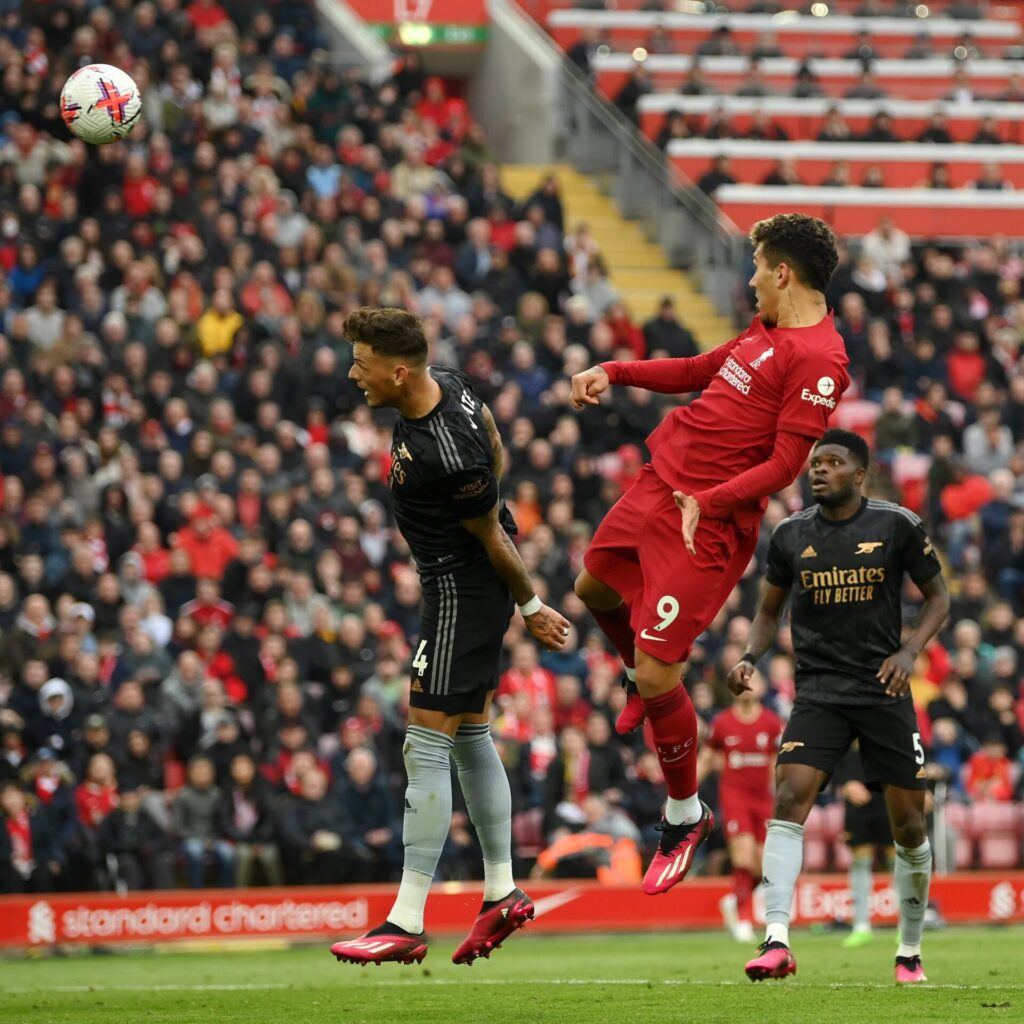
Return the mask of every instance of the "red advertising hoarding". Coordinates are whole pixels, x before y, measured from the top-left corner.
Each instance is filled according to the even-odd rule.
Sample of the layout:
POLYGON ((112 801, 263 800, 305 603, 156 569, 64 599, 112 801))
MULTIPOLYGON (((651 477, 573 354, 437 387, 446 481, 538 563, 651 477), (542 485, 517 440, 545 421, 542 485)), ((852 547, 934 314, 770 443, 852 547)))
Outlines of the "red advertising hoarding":
MULTIPOLYGON (((333 888, 311 888, 138 892, 122 898, 110 893, 60 894, 0 898, 0 948, 68 944, 99 945, 249 938, 310 940, 358 934, 383 920, 395 896, 394 886, 341 886, 333 888)), ((534 929, 545 932, 597 932, 719 928, 722 924, 717 903, 730 890, 727 879, 695 879, 657 900, 644 896, 634 887, 609 887, 590 882, 543 882, 528 886, 539 912, 534 929)), ((1024 922, 1024 873, 978 873, 950 875, 933 880, 932 897, 947 921, 967 923, 1024 922)), ((844 875, 808 876, 800 880, 794 900, 794 924, 799 926, 849 917, 850 899, 844 875)), ((426 927, 431 934, 461 934, 467 930, 479 906, 481 891, 478 885, 438 884, 428 904, 426 927)), ((888 875, 876 876, 872 912, 879 923, 895 923, 898 903, 888 875)))

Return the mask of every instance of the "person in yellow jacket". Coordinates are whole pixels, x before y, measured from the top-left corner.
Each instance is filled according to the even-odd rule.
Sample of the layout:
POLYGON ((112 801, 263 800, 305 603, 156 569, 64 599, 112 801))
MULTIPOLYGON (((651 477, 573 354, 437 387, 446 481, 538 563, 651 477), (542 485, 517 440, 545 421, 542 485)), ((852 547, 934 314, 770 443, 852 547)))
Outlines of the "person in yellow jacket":
POLYGON ((214 292, 211 305, 198 320, 196 327, 199 348, 203 357, 210 358, 231 352, 235 336, 245 321, 242 314, 235 309, 230 289, 220 288, 214 292))

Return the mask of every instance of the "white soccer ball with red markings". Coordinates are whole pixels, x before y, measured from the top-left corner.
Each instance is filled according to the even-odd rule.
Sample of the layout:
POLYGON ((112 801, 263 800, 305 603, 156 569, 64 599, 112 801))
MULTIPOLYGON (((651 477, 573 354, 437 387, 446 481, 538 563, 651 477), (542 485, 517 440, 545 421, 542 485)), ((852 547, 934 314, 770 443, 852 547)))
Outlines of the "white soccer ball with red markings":
POLYGON ((135 81, 122 69, 106 64, 90 64, 80 68, 68 78, 61 92, 60 109, 62 118, 72 133, 85 142, 96 145, 108 144, 126 137, 138 123, 141 115, 141 96, 135 81))

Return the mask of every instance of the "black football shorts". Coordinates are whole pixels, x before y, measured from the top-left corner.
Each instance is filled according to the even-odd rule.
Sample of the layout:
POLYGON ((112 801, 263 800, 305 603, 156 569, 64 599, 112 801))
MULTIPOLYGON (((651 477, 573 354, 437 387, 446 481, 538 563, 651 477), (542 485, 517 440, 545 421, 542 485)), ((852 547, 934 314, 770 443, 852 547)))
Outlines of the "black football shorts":
POLYGON ((924 789, 927 785, 924 772, 925 755, 912 702, 908 697, 882 705, 860 705, 825 702, 801 698, 799 692, 781 741, 777 764, 807 764, 830 775, 855 739, 859 740, 860 752, 867 784, 889 784, 906 789, 924 789))
POLYGON ((412 658, 410 706, 427 710, 439 710, 449 715, 483 712, 488 692, 497 687, 502 643, 515 608, 515 603, 507 586, 487 563, 424 581, 420 639, 412 658))

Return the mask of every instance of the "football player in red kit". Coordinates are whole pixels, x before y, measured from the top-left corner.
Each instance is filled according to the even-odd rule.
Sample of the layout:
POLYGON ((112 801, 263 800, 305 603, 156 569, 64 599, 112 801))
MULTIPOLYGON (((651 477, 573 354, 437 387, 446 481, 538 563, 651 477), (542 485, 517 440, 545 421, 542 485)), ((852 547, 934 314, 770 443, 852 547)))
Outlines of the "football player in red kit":
POLYGON ((723 916, 737 941, 753 942, 753 894, 756 878, 760 878, 762 854, 767 822, 773 812, 773 780, 775 759, 784 722, 761 703, 765 685, 758 674, 750 679, 751 689, 739 694, 732 706, 715 716, 700 756, 697 775, 701 779, 712 770, 718 770, 718 804, 732 869, 733 892, 721 902, 723 916))
POLYGON ((627 676, 636 689, 617 727, 627 731, 648 717, 669 793, 659 846, 642 884, 646 894, 661 894, 686 877, 696 849, 714 827, 711 811, 697 796, 697 716, 679 677, 694 640, 708 626, 751 561, 767 497, 793 482, 849 383, 845 347, 826 305, 824 291, 839 259, 834 234, 824 222, 801 214, 782 214, 757 223, 751 231, 757 316, 739 337, 698 357, 604 363, 572 377, 571 402, 577 410, 596 403, 613 383, 669 394, 703 393, 697 399, 672 411, 646 440, 652 460, 602 521, 587 551, 575 589, 624 660, 627 676))

